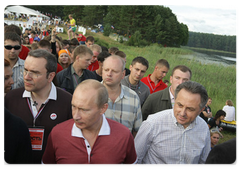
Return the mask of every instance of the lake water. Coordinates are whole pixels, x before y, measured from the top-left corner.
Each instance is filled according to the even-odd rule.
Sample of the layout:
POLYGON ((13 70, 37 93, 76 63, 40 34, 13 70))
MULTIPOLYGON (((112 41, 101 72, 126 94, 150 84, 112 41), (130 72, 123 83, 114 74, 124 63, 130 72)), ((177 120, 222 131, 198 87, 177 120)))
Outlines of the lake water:
POLYGON ((195 52, 194 53, 190 55, 184 55, 180 57, 185 58, 186 58, 190 60, 194 59, 194 60, 202 63, 203 64, 217 64, 225 66, 234 65, 236 65, 236 54, 220 52, 214 52, 202 50, 196 50, 190 49, 195 52))

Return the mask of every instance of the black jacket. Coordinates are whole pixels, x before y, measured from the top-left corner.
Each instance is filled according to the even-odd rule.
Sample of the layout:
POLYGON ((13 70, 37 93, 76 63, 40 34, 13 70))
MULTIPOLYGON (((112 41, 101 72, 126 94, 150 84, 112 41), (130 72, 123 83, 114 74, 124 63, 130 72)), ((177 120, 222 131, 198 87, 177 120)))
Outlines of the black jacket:
MULTIPOLYGON (((59 87, 69 92, 69 93, 73 94, 73 93, 75 89, 74 88, 73 80, 71 72, 71 68, 72 64, 70 65, 69 66, 69 67, 61 71, 57 74, 57 78, 58 86, 59 87)), ((86 80, 87 79, 97 79, 93 72, 90 71, 86 69, 87 70, 83 70, 83 76, 82 81, 86 80)))
POLYGON ((146 120, 148 116, 148 115, 156 113, 160 111, 168 109, 172 109, 172 106, 169 91, 169 87, 168 87, 163 90, 161 90, 157 92, 150 94, 143 104, 142 109, 143 120, 146 120))
POLYGON ((29 131, 25 122, 20 118, 12 114, 5 107, 4 126, 4 151, 5 161, 10 164, 14 163, 18 164, 21 163, 25 164, 28 163, 32 163, 32 152, 31 141, 29 133, 29 131))

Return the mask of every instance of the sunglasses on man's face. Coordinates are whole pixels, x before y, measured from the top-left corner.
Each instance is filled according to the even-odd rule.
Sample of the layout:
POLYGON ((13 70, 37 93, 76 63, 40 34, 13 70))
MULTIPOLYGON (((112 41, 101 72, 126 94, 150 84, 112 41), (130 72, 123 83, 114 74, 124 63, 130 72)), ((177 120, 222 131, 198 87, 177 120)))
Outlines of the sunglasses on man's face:
POLYGON ((10 50, 13 48, 16 50, 18 50, 22 47, 19 45, 12 46, 10 45, 5 45, 5 47, 4 45, 5 49, 10 50))

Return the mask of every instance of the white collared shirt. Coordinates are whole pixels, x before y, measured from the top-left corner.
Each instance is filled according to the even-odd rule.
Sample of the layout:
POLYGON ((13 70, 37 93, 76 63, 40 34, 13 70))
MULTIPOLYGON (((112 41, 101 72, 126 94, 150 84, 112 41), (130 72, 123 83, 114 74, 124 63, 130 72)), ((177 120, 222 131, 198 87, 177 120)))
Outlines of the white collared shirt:
MULTIPOLYGON (((88 154, 88 160, 90 163, 90 159, 91 147, 89 143, 84 137, 82 133, 81 129, 78 128, 75 124, 74 122, 71 133, 71 136, 82 138, 84 139, 86 147, 88 154)), ((103 115, 103 119, 102 123, 98 136, 109 135, 110 135, 110 127, 105 116, 104 115, 103 113, 102 117, 103 115)))
POLYGON ((138 158, 138 163, 151 164, 191 164, 204 163, 210 151, 210 142, 211 142, 209 129, 205 121, 198 116, 196 118, 186 129, 180 124, 176 120, 173 109, 168 109, 148 116, 147 120, 143 122, 135 138, 135 146, 138 158))
MULTIPOLYGON (((29 98, 30 100, 30 104, 32 113, 35 119, 38 114, 39 113, 36 106, 35 107, 34 102, 31 95, 31 92, 30 92, 26 90, 25 90, 22 96, 24 98, 29 98)), ((42 104, 46 104, 50 99, 55 100, 57 100, 57 91, 55 86, 51 81, 51 90, 48 97, 44 103, 42 104)))
POLYGON ((171 85, 169 88, 169 92, 172 106, 173 109, 175 101, 174 96, 171 92, 170 87, 171 89, 171 85))

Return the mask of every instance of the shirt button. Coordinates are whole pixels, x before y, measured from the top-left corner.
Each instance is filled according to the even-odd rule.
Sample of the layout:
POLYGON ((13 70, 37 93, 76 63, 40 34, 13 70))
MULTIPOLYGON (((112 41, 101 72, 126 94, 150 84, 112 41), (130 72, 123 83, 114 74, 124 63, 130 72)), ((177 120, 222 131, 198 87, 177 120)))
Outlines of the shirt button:
POLYGON ((91 146, 88 145, 87 147, 89 148, 91 146))

